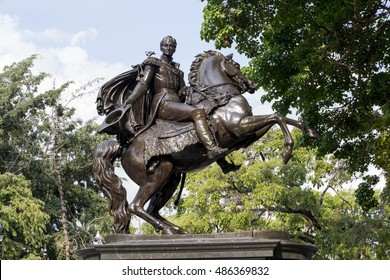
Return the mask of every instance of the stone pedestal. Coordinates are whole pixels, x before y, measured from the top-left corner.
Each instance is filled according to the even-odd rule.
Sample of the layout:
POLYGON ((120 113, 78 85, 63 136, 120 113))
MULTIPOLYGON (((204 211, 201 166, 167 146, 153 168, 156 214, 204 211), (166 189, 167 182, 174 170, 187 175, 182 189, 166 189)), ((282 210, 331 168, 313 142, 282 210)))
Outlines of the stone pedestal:
POLYGON ((246 259, 292 259, 296 260, 305 259, 311 259, 317 253, 317 249, 314 245, 301 244, 290 241, 290 236, 287 232, 271 231, 256 231, 252 232, 229 233, 217 234, 204 234, 174 235, 170 236, 160 235, 110 235, 106 237, 105 244, 100 245, 96 245, 91 248, 83 249, 78 252, 79 259, 86 260, 116 260, 139 259, 246 259))

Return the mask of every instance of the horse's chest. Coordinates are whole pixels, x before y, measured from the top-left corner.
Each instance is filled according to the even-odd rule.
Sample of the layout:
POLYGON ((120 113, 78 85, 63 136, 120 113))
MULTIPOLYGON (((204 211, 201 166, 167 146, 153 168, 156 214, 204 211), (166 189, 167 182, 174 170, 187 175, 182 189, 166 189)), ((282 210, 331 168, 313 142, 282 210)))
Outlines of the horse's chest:
POLYGON ((219 118, 224 120, 229 123, 238 123, 242 120, 241 119, 247 116, 251 116, 252 114, 252 109, 251 107, 245 98, 241 95, 236 95, 238 96, 235 96, 230 100, 228 104, 222 107, 218 108, 216 114, 219 118))

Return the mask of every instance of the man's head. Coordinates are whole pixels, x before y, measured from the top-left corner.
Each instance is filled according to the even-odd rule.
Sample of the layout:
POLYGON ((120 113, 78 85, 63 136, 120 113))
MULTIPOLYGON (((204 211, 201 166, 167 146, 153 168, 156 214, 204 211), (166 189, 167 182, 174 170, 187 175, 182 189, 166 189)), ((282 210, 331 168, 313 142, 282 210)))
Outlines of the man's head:
POLYGON ((175 53, 177 44, 175 39, 171 36, 165 36, 160 43, 160 49, 163 54, 164 55, 168 56, 172 56, 175 53))

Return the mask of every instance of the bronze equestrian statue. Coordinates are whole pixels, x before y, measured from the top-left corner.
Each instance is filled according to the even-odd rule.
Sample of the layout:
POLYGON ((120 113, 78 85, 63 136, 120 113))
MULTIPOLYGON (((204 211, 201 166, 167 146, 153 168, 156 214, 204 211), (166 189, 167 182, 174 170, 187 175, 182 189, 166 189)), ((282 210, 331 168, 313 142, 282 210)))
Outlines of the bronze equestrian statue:
POLYGON ((160 48, 162 52, 160 59, 152 57, 150 52, 144 62, 115 77, 103 85, 98 95, 97 102, 98 113, 107 116, 98 131, 118 136, 116 141, 104 141, 97 147, 94 157, 94 174, 98 185, 109 200, 110 212, 114 217, 114 225, 117 233, 127 233, 132 213, 153 225, 155 229, 167 234, 185 234, 185 230, 163 218, 159 212, 173 195, 181 180, 183 188, 186 173, 202 169, 217 161, 225 173, 238 168, 225 160, 225 156, 235 150, 247 147, 259 139, 275 124, 279 125, 285 137, 285 148, 283 152, 283 160, 286 164, 291 156, 294 142, 286 125, 292 125, 300 129, 311 138, 318 138, 317 133, 301 122, 276 114, 254 116, 250 106, 242 94, 255 91, 253 84, 241 74, 240 65, 232 59, 232 55, 225 56, 215 51, 210 51, 199 54, 191 66, 189 77, 190 86, 185 86, 183 75, 178 63, 173 62, 172 57, 176 49, 176 40, 169 35, 161 41, 160 48), (113 161, 120 159, 126 174, 140 187, 131 204, 127 202, 126 191, 114 170, 113 161), (149 200, 149 207, 145 210, 144 206, 149 200))

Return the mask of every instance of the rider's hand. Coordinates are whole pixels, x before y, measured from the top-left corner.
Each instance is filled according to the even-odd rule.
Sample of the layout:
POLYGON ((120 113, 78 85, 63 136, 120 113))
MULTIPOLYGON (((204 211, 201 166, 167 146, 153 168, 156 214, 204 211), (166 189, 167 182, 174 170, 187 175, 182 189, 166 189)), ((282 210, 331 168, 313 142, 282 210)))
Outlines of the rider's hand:
POLYGON ((180 97, 185 96, 183 97, 187 97, 190 89, 188 86, 186 86, 180 89, 178 94, 179 94, 180 97))
POLYGON ((131 99, 129 98, 127 98, 124 102, 122 106, 124 107, 128 106, 131 107, 132 105, 131 99))
POLYGON ((190 87, 188 86, 184 86, 186 87, 181 88, 178 93, 181 103, 182 102, 183 104, 186 99, 188 95, 189 96, 190 87))

